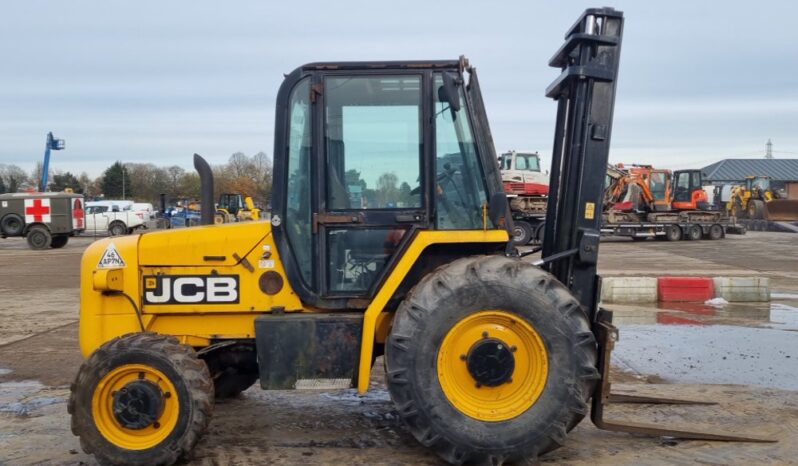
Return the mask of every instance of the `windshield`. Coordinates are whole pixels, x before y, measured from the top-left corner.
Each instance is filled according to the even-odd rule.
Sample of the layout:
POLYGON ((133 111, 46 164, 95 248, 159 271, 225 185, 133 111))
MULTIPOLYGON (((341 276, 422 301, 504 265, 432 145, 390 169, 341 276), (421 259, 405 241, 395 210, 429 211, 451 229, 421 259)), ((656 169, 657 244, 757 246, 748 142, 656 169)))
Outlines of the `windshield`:
POLYGON ((665 199, 666 195, 666 188, 667 178, 665 173, 661 172, 652 172, 650 179, 650 188, 651 192, 655 199, 660 200, 665 199))
POLYGON ((539 172, 540 170, 538 154, 516 154, 516 169, 524 171, 532 171, 539 172))

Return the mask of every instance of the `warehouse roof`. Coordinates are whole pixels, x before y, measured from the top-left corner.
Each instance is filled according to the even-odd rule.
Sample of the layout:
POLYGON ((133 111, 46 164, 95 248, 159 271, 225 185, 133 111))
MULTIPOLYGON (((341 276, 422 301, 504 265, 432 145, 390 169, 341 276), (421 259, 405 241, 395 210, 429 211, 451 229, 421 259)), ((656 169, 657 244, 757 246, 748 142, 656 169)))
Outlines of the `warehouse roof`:
POLYGON ((777 181, 798 181, 798 159, 725 159, 707 166, 702 169, 704 179, 711 181, 742 181, 748 176, 768 176, 777 181))

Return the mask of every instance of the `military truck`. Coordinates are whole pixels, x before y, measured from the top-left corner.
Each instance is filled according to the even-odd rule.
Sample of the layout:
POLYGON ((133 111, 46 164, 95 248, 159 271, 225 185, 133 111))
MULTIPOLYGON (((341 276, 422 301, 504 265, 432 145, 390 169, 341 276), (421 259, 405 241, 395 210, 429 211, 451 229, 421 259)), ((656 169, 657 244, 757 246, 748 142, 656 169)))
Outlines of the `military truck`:
POLYGON ((30 248, 36 250, 41 250, 51 248, 62 248, 67 244, 69 237, 85 230, 85 222, 84 199, 82 195, 70 193, 43 192, 45 193, 12 193, 0 195, 0 237, 25 237, 30 248))

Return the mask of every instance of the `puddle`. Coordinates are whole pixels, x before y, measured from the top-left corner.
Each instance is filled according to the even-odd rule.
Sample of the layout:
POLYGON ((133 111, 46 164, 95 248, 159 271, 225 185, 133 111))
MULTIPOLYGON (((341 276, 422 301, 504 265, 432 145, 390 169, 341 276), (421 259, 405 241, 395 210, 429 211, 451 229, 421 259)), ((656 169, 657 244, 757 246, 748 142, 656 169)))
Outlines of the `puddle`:
POLYGON ((33 415, 42 408, 55 404, 67 402, 64 396, 50 396, 47 387, 36 381, 14 381, 0 383, 0 413, 6 413, 21 417, 25 417, 33 415))
POLYGON ((793 390, 798 390, 798 333, 781 329, 724 325, 628 325, 621 328, 619 341, 613 355, 613 361, 624 369, 643 375, 657 375, 670 382, 695 383, 746 384, 793 390))
POLYGON ((653 324, 676 325, 726 325, 759 326, 789 330, 798 330, 798 307, 782 302, 772 302, 768 303, 727 303, 722 305, 715 303, 711 304, 695 303, 658 303, 655 307, 637 306, 613 306, 614 321, 615 325, 644 325, 653 324))

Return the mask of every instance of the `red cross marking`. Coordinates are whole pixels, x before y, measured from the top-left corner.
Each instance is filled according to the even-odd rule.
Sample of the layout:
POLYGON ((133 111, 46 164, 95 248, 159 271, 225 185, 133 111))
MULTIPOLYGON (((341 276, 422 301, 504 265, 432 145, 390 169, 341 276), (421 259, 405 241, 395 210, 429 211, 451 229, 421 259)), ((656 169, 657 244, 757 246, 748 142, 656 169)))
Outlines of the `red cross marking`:
POLYGON ((33 206, 27 207, 25 211, 26 215, 31 215, 34 217, 34 221, 38 222, 43 220, 43 216, 50 214, 50 207, 48 206, 42 205, 42 199, 33 199, 33 206))

